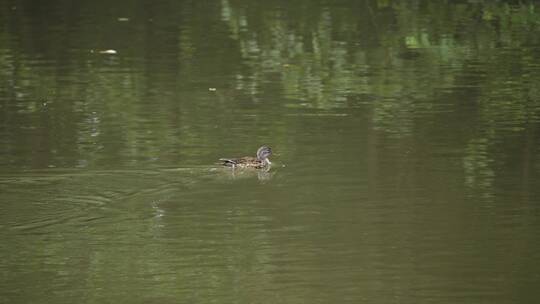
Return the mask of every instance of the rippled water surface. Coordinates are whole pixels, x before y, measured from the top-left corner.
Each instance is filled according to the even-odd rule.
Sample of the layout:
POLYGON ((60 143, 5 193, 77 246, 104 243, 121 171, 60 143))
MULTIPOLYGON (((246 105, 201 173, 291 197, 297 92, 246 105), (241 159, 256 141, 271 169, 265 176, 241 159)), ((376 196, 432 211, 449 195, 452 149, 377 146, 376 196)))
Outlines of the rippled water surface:
POLYGON ((418 1, 157 1, 0 1, 0 252, 0 303, 534 303, 540 297, 540 189, 540 8, 535 3, 418 1), (252 155, 262 143, 274 148, 270 170, 230 170, 215 163, 221 157, 252 155))

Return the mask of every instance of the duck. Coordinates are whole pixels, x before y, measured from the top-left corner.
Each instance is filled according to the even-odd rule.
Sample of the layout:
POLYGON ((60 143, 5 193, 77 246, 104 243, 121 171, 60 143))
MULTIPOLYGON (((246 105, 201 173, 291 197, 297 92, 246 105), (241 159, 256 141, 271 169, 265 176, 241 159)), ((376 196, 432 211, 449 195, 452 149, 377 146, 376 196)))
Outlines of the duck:
POLYGON ((249 157, 249 156, 238 158, 231 159, 225 158, 220 158, 219 160, 222 164, 224 166, 235 168, 239 167, 240 168, 254 168, 256 169, 267 168, 271 163, 269 159, 272 153, 272 149, 267 146, 261 146, 256 153, 256 157, 249 157))

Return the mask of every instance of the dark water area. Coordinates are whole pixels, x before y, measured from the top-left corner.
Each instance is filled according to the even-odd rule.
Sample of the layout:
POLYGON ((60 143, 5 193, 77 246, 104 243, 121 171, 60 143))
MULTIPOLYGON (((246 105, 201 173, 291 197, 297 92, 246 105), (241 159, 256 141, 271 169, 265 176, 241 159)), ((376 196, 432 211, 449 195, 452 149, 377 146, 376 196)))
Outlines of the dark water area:
POLYGON ((0 303, 507 303, 533 303, 540 297, 540 96, 540 7, 535 2, 497 1, 209 1, 0 1, 0 299, 0 303), (270 170, 230 170, 215 163, 222 157, 253 155, 263 143, 274 148, 270 170))

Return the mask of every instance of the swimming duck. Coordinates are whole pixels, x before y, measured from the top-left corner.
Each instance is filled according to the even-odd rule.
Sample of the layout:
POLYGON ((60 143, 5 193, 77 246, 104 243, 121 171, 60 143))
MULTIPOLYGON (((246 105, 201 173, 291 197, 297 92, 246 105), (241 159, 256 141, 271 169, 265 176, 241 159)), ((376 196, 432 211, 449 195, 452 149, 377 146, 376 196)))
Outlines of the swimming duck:
POLYGON ((256 157, 245 157, 234 159, 227 159, 223 158, 219 159, 222 163, 222 165, 235 168, 237 167, 244 168, 258 168, 256 169, 264 168, 271 164, 270 160, 268 158, 271 156, 272 152, 271 148, 267 146, 262 146, 257 150, 256 157))

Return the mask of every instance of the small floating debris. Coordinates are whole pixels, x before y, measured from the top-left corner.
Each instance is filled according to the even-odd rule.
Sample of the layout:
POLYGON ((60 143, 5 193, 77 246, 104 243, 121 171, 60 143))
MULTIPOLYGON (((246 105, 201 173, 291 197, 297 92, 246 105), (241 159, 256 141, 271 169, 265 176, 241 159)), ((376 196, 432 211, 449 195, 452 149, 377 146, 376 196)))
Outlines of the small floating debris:
POLYGON ((212 92, 215 92, 217 89, 213 87, 210 87, 208 90, 212 92))
POLYGON ((125 22, 129 21, 129 18, 125 17, 121 17, 117 18, 117 21, 121 22, 125 22))
POLYGON ((112 49, 107 49, 109 50, 104 50, 98 52, 101 54, 117 54, 117 51, 112 49))

